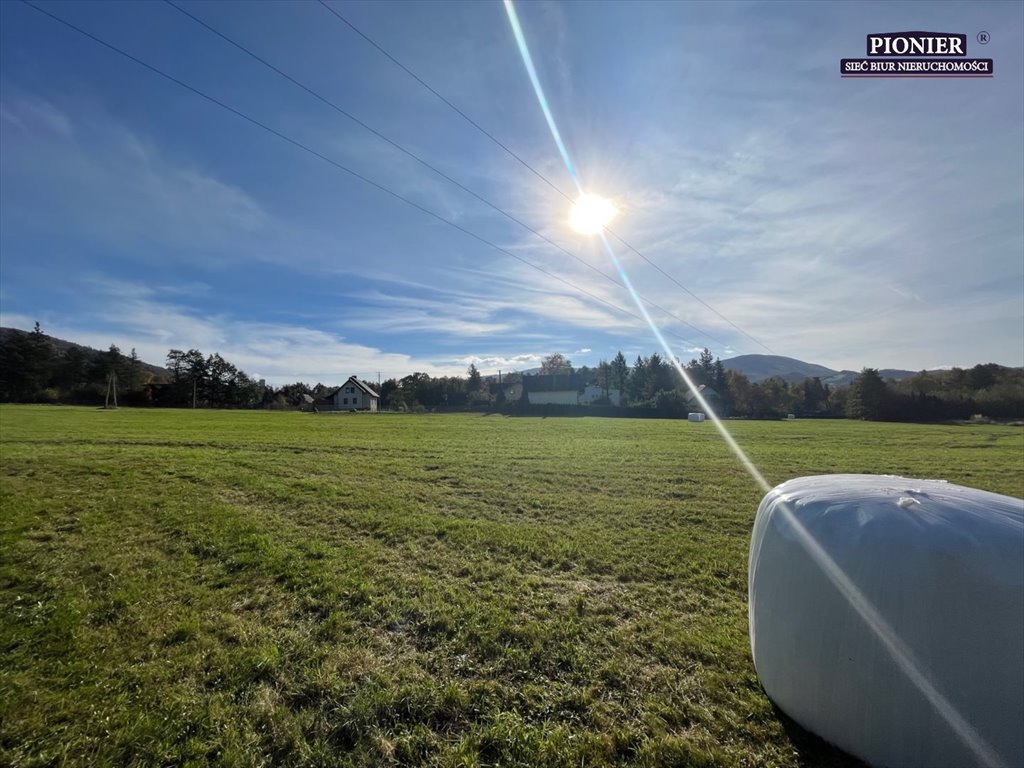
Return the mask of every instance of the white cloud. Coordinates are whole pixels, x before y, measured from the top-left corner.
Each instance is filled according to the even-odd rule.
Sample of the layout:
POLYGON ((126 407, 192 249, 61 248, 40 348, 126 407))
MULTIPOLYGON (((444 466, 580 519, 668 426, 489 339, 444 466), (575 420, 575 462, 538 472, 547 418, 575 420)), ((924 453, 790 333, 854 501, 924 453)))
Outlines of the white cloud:
POLYGON ((378 290, 372 290, 348 297, 370 306, 352 314, 345 322, 347 328, 393 333, 430 332, 463 338, 503 333, 513 329, 513 324, 507 320, 497 322, 494 317, 510 307, 507 303, 451 291, 429 291, 430 298, 388 293, 378 290))
MULTIPOLYGON (((277 385, 303 380, 308 382, 339 383, 352 374, 372 380, 379 371, 383 378, 404 376, 415 371, 436 375, 462 375, 465 367, 454 361, 436 361, 428 357, 389 352, 348 340, 340 335, 309 327, 202 313, 185 305, 164 299, 158 291, 124 281, 95 277, 83 284, 94 294, 92 308, 69 316, 54 311, 40 318, 46 334, 100 349, 116 343, 124 352, 134 347, 142 360, 162 366, 169 348, 197 348, 206 354, 217 352, 249 374, 277 385)), ((0 322, 30 329, 34 321, 24 315, 3 313, 0 322)))
MULTIPOLYGON (((325 147, 324 154, 420 206, 449 221, 458 222, 463 219, 469 206, 479 206, 478 202, 417 160, 353 124, 339 138, 337 130, 323 135, 317 145, 325 147)), ((402 143, 406 150, 439 168, 438 163, 430 161, 429 152, 402 143)), ((408 204, 397 200, 394 205, 403 206, 408 204)), ((457 177, 458 173, 453 174, 446 171, 447 175, 457 177)))
POLYGON ((71 138, 74 132, 70 118, 46 100, 24 94, 17 96, 14 104, 0 103, 0 118, 23 130, 36 130, 40 129, 57 134, 63 138, 71 138))
POLYGON ((471 364, 475 365, 483 374, 491 375, 501 371, 508 373, 538 367, 543 359, 548 354, 540 352, 527 352, 510 355, 488 354, 471 355, 457 358, 457 362, 467 367, 471 364))
POLYGON ((186 161, 172 159, 131 130, 95 109, 75 119, 48 101, 16 91, 3 102, 3 116, 13 127, 4 131, 3 156, 8 198, 17 207, 19 198, 43 195, 48 203, 46 211, 34 210, 29 224, 38 228, 51 227, 56 218, 62 227, 125 249, 156 246, 189 247, 224 252, 268 234, 272 218, 255 199, 239 188, 186 161))

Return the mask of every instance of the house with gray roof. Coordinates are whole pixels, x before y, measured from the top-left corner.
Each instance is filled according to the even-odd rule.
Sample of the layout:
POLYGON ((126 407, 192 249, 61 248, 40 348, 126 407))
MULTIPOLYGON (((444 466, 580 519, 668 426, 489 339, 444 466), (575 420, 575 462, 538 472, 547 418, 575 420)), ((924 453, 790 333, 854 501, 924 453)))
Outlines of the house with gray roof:
POLYGON ((320 410, 353 411, 377 412, 379 408, 379 394, 364 382, 352 376, 341 386, 316 402, 316 406, 320 410))

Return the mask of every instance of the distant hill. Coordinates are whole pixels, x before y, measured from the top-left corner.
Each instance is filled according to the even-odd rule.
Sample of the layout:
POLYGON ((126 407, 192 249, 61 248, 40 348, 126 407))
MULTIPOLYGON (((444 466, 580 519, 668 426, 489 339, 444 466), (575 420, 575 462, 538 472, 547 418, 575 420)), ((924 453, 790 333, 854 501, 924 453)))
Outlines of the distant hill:
MULTIPOLYGON (((838 370, 788 357, 772 355, 749 354, 721 361, 726 369, 742 373, 752 382, 758 382, 773 377, 778 377, 790 383, 802 381, 807 378, 818 377, 822 382, 835 386, 841 386, 849 384, 859 375, 859 371, 838 370)), ((883 369, 878 372, 883 379, 900 380, 914 375, 916 371, 893 369, 883 369)))
POLYGON ((884 379, 898 381, 913 376, 921 371, 912 371, 897 369, 879 369, 879 375, 884 379))
MULTIPOLYGON (((62 353, 71 348, 79 349, 87 356, 91 357, 107 350, 99 350, 83 345, 44 334, 51 345, 58 353, 62 353)), ((140 360, 140 369, 162 379, 170 379, 170 373, 166 368, 149 363, 140 360)), ((19 335, 26 335, 30 332, 19 329, 7 327, 0 327, 0 345, 6 344, 10 338, 19 335)), ((122 354, 127 356, 131 350, 122 350, 122 354)))
POLYGON ((788 382, 801 381, 806 378, 817 377, 823 379, 835 376, 841 372, 818 365, 787 357, 771 355, 749 354, 721 361, 726 369, 743 373, 752 383, 773 377, 780 377, 788 382))
MULTIPOLYGON (((541 370, 540 366, 535 368, 520 370, 510 370, 504 371, 504 375, 514 374, 521 376, 539 375, 541 370)), ((493 382, 497 382, 500 377, 496 374, 483 375, 483 381, 493 382)))

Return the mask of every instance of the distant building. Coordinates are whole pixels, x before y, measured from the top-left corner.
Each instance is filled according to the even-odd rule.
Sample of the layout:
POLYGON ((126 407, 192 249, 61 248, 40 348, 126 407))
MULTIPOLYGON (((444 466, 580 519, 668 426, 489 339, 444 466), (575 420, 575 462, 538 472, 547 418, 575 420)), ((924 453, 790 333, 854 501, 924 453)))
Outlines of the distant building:
POLYGON ((377 412, 379 408, 379 394, 365 383, 352 376, 344 384, 317 401, 316 405, 319 410, 355 411, 362 411, 377 412))
MULTIPOLYGON (((717 391, 711 387, 706 385, 700 385, 696 388, 700 394, 711 407, 717 411, 717 407, 721 404, 721 397, 717 391)), ((688 405, 692 408, 701 408, 700 404, 695 395, 688 395, 687 400, 688 405)))
POLYGON ((527 376, 523 376, 523 388, 524 396, 531 405, 543 405, 547 404, 562 405, 579 405, 579 392, 583 390, 586 384, 584 378, 577 374, 548 374, 527 376))
MULTIPOLYGON (((605 398, 605 392, 601 387, 587 383, 585 375, 574 374, 560 374, 524 376, 522 382, 524 395, 531 405, 591 405, 605 398)), ((620 405, 621 397, 617 388, 607 392, 608 401, 613 405, 620 405)))

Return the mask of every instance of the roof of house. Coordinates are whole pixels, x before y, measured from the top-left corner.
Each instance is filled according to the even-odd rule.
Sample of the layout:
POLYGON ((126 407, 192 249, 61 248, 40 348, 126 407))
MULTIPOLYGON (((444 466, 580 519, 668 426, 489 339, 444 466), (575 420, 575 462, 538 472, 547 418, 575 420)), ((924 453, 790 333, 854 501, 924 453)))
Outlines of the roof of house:
POLYGON ((523 377, 522 382, 524 392, 582 391, 586 384, 586 377, 579 374, 573 373, 571 374, 529 375, 523 377))
POLYGON ((342 385, 329 392, 321 398, 318 402, 330 400, 346 386, 353 384, 357 386, 360 390, 373 397, 379 398, 379 394, 363 382, 358 379, 353 375, 342 385))
MULTIPOLYGON (((716 390, 709 386, 701 384, 697 387, 697 391, 705 398, 720 398, 721 396, 716 390)), ((688 393, 687 399, 695 402, 696 398, 692 393, 688 393)))
POLYGON ((346 382, 344 386, 350 383, 350 382, 354 384, 364 392, 370 396, 379 398, 379 394, 366 384, 358 379, 354 376, 351 376, 346 382))

